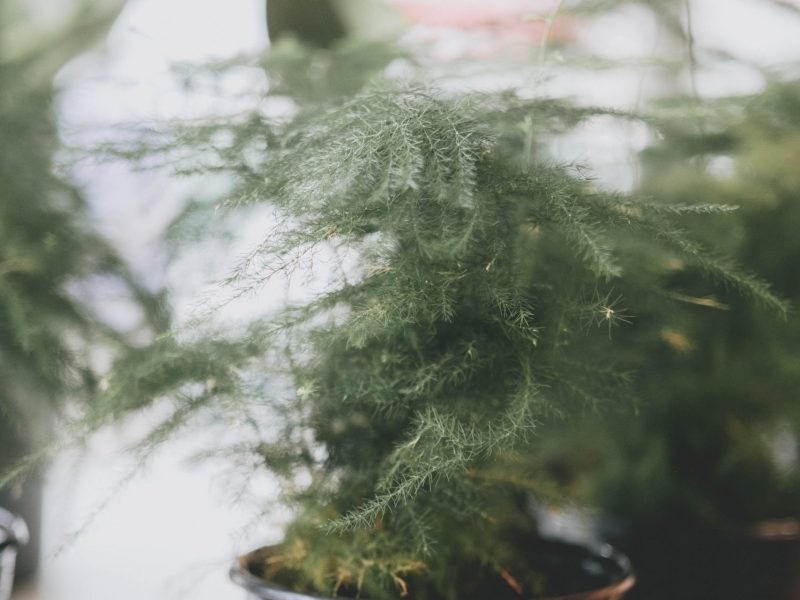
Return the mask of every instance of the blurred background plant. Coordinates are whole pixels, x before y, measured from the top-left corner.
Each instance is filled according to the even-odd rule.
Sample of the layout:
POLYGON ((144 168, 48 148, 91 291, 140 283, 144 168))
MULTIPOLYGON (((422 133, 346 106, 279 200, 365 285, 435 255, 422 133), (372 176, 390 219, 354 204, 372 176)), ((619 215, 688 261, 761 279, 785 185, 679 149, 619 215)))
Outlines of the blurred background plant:
MULTIPOLYGON (((617 499, 611 503, 632 503, 636 513, 665 509, 664 502, 724 527, 738 527, 767 518, 796 515, 800 501, 800 470, 797 463, 798 405, 798 324, 796 316, 783 323, 766 319, 739 301, 707 295, 687 307, 660 336, 660 344, 647 351, 652 358, 651 368, 642 376, 649 407, 640 418, 627 424, 645 445, 636 452, 643 462, 652 461, 648 485, 667 492, 661 496, 638 481, 635 488, 614 484, 604 491, 617 499)), ((761 94, 744 98, 724 99, 710 105, 709 118, 678 122, 663 131, 664 139, 645 151, 642 189, 648 196, 675 202, 701 198, 705 201, 733 203, 741 207, 732 223, 724 228, 704 225, 704 234, 745 268, 769 278, 782 295, 797 303, 799 290, 793 272, 800 256, 793 232, 798 222, 796 167, 798 155, 795 115, 800 98, 796 82, 773 81, 761 94)), ((647 467, 633 468, 629 471, 643 475, 647 467)))
MULTIPOLYGON (((33 15, 40 14, 30 2, 0 1, 0 471, 5 471, 52 439, 56 418, 75 402, 89 402, 99 385, 101 373, 114 354, 128 347, 132 340, 147 341, 142 333, 167 326, 161 299, 140 285, 109 242, 93 229, 89 210, 79 190, 66 177, 54 172, 54 154, 60 149, 52 105, 54 96, 53 78, 60 68, 105 32, 122 9, 121 1, 87 6, 70 15, 64 6, 53 9, 59 16, 37 23, 33 15), (106 304, 115 303, 118 312, 126 301, 138 309, 138 318, 119 327, 120 318, 106 304)), ((16 478, 12 471, 0 496, 0 504, 24 516, 35 535, 18 562, 21 576, 29 575, 37 561, 41 483, 37 475, 16 478)))
MULTIPOLYGON (((679 589, 684 598, 716 596, 747 598, 760 594, 776 598, 793 597, 800 528, 800 467, 797 442, 800 438, 798 317, 794 311, 785 322, 776 322, 739 300, 702 290, 684 296, 684 309, 675 311, 667 325, 649 330, 645 319, 629 342, 643 358, 637 383, 641 399, 637 416, 615 414, 603 419, 590 419, 574 438, 554 443, 552 468, 585 499, 624 520, 632 555, 639 560, 642 579, 634 598, 671 598, 679 589), (574 450, 562 454, 564 441, 574 450), (705 564, 706 555, 716 556, 714 561, 705 564)), ((725 227, 704 224, 698 233, 745 268, 774 282, 777 291, 797 306, 796 264, 800 258, 794 232, 798 226, 797 136, 798 83, 773 79, 762 93, 744 97, 724 98, 705 104, 702 113, 691 119, 681 118, 660 129, 664 137, 643 152, 642 192, 659 201, 680 202, 706 201, 732 203, 742 207, 725 227)), ((680 288, 693 287, 696 282, 680 277, 680 288)))
MULTIPOLYGON (((677 274, 674 283, 683 300, 666 325, 654 327, 640 314, 636 328, 620 334, 641 359, 636 384, 640 401, 636 415, 614 413, 587 419, 584 425, 543 442, 553 460, 544 467, 579 498, 614 516, 600 520, 599 533, 630 552, 640 576, 632 598, 796 597, 800 498, 798 387, 798 319, 793 311, 786 322, 764 319, 763 314, 735 298, 696 286, 698 282, 677 274)), ((647 111, 665 117, 641 154, 636 190, 655 201, 731 203, 741 207, 732 220, 719 227, 710 222, 690 226, 710 246, 773 283, 777 292, 798 306, 795 266, 799 257, 792 232, 798 227, 797 146, 797 61, 762 69, 739 60, 734 53, 707 53, 692 47, 691 23, 683 19, 673 28, 685 56, 671 72, 683 75, 649 101, 647 111), (720 58, 756 73, 766 85, 753 94, 703 94, 706 75, 720 58)), ((782 4, 787 19, 800 24, 795 6, 782 4)))

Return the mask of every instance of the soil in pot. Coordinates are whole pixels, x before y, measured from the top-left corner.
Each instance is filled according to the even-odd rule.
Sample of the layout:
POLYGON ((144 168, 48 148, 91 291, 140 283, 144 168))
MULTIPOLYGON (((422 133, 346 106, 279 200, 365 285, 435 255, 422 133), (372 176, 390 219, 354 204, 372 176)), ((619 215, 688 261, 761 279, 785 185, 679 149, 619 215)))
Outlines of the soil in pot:
MULTIPOLYGON (((514 577, 507 573, 499 575, 479 565, 464 565, 460 570, 460 595, 464 598, 495 600, 620 600, 635 582, 633 571, 627 558, 607 545, 589 546, 578 545, 555 540, 535 539, 524 545, 522 560, 528 565, 527 576, 514 577)), ((279 547, 266 547, 240 557, 231 569, 231 578, 248 591, 252 600, 302 600, 330 598, 305 591, 293 589, 291 574, 284 573, 268 580, 269 566, 280 551, 279 547)), ((411 580, 409 584, 409 597, 415 597, 414 588, 424 587, 424 582, 411 580)), ((337 597, 356 597, 355 590, 339 590, 337 597)), ((439 600, 436 595, 425 593, 421 596, 439 600)))

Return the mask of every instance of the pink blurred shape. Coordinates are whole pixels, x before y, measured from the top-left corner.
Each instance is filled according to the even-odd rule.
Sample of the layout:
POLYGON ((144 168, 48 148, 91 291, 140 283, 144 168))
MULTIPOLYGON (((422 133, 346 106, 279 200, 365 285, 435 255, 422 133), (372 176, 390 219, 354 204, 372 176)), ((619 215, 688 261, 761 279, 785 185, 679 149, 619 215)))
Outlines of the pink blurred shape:
MULTIPOLYGON (((539 40, 546 29, 545 20, 558 4, 557 0, 390 0, 408 20, 415 24, 434 27, 448 27, 465 30, 488 29, 501 30, 505 33, 524 37, 530 40, 539 40)), ((569 37, 567 29, 557 21, 551 31, 551 39, 564 39, 569 37)))

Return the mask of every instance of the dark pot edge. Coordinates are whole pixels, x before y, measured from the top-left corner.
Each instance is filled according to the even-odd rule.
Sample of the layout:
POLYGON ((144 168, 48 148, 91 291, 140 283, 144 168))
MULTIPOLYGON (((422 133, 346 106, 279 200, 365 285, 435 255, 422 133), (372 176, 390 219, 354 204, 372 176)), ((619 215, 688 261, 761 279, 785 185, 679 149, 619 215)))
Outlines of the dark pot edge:
POLYGON ((11 545, 18 547, 27 544, 29 540, 29 532, 24 520, 10 512, 0 507, 0 550, 11 545))
POLYGON ((546 537, 542 539, 570 545, 582 547, 597 555, 612 561, 618 565, 624 573, 624 577, 619 581, 611 585, 593 590, 555 597, 550 597, 544 600, 590 600, 621 597, 621 595, 630 590, 636 584, 636 576, 631 562, 627 555, 605 542, 574 542, 551 537, 546 537))
POLYGON ((305 593, 297 592, 283 586, 268 581, 252 574, 247 567, 246 558, 247 555, 242 555, 235 559, 229 570, 229 575, 232 581, 249 592, 261 594, 269 594, 269 600, 332 600, 332 598, 305 593))
POLYGON ((595 590, 565 596, 549 597, 544 600, 601 600, 613 598, 621 598, 623 594, 630 590, 636 583, 636 575, 630 574, 616 584, 595 590))
POLYGON ((785 517, 759 520, 745 530, 745 535, 754 539, 764 541, 800 541, 800 518, 796 517, 785 517))

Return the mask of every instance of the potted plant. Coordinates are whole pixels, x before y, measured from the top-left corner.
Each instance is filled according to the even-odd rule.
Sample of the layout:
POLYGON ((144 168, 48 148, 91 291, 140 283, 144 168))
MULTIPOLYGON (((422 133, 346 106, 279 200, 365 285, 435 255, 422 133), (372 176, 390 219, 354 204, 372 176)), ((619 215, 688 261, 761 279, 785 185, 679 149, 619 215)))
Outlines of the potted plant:
MULTIPOLYGON (((178 136, 152 151, 181 154, 196 148, 186 164, 190 172, 229 172, 234 183, 222 206, 234 230, 264 219, 264 232, 234 269, 210 310, 117 365, 100 400, 82 422, 90 430, 154 403, 171 405, 173 411, 142 443, 149 450, 190 423, 221 427, 225 434, 207 451, 258 471, 267 470, 280 480, 281 502, 294 510, 282 543, 242 558, 235 571, 246 587, 266 598, 360 596, 372 598, 537 597, 619 597, 631 584, 630 574, 613 559, 617 575, 592 589, 546 568, 546 561, 558 556, 538 534, 528 509, 529 493, 548 494, 551 481, 533 470, 537 435, 584 412, 626 400, 632 352, 618 329, 639 327, 633 316, 646 315, 650 332, 684 300, 673 288, 675 278, 699 276, 720 282, 783 313, 787 307, 761 281, 710 255, 675 224, 683 216, 731 212, 727 204, 661 203, 598 188, 582 168, 558 165, 546 158, 546 135, 607 111, 550 99, 523 99, 512 93, 472 93, 386 84, 351 93, 291 96, 293 113, 269 119, 259 104, 248 114, 178 128, 178 136), (275 282, 289 286, 288 302, 275 308, 275 282)), ((602 553, 588 561, 593 568, 604 566, 602 553)), ((271 84, 271 92, 286 97, 287 88, 271 84)))

